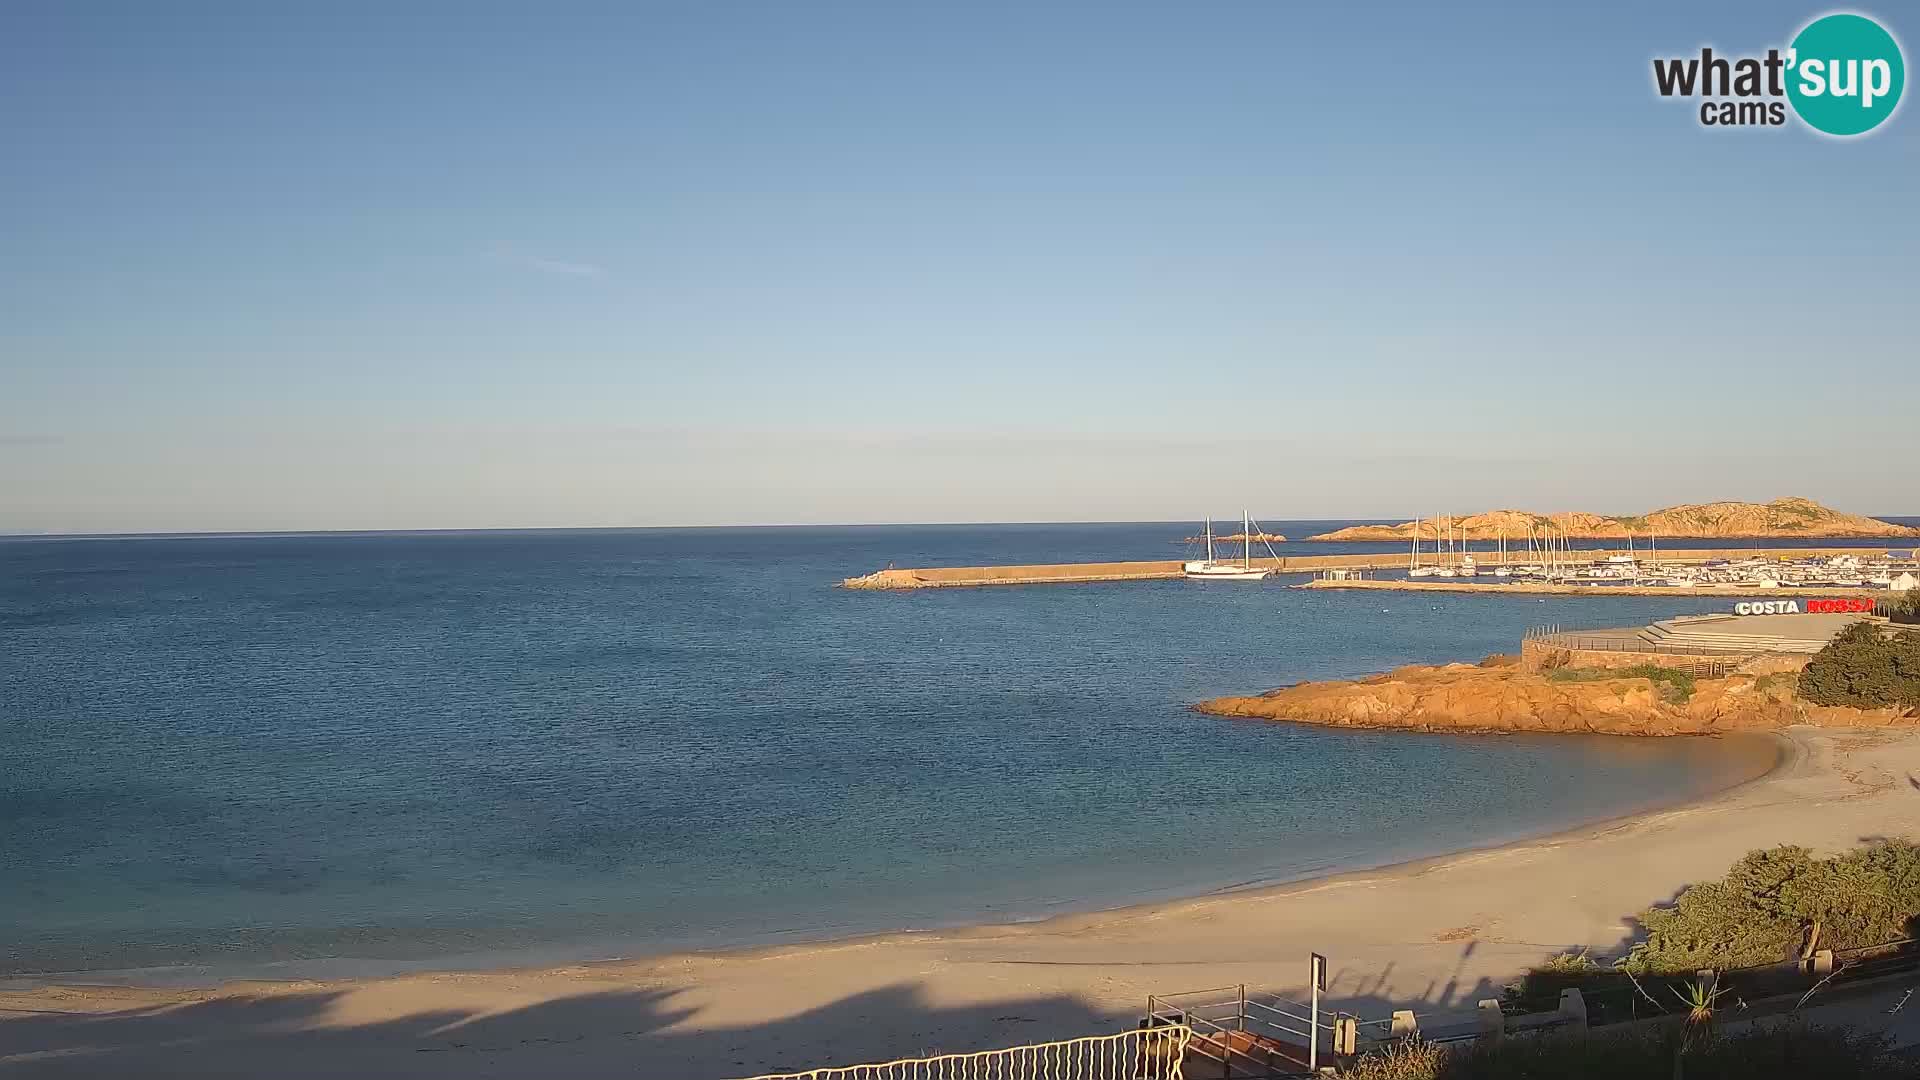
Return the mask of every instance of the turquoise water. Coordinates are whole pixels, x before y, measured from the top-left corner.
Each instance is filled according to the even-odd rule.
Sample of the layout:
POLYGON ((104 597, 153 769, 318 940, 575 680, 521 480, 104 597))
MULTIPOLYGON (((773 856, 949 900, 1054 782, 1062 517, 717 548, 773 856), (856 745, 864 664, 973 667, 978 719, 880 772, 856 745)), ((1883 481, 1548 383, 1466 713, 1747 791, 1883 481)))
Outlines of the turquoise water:
MULTIPOLYGON (((1185 707, 1201 697, 1511 649, 1530 624, 1634 622, 1701 609, 1702 600, 1358 594, 1173 582, 872 593, 831 589, 838 578, 884 566, 1178 556, 1181 525, 754 529, 0 541, 0 910, 6 913, 0 974, 124 971, 258 973, 616 955, 1027 918, 1396 861, 1558 828, 1727 785, 1763 766, 1712 741, 1357 733, 1199 717, 1185 707)), ((1296 553, 1366 547, 1289 544, 1296 553)))

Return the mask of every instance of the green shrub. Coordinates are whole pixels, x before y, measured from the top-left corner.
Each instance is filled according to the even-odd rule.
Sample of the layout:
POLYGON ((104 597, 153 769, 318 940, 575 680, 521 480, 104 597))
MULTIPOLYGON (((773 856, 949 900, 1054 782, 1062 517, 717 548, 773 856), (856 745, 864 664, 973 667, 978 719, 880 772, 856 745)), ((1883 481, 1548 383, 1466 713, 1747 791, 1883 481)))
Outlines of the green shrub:
POLYGON ((1721 879, 1688 886, 1671 906, 1651 909, 1640 916, 1647 940, 1634 947, 1622 965, 1637 974, 1660 974, 1757 966, 1797 958, 1808 934, 1817 928, 1820 947, 1844 950, 1906 938, 1910 920, 1920 913, 1920 847, 1905 841, 1882 841, 1827 859, 1815 858, 1807 848, 1787 845, 1748 853, 1721 879))
POLYGON ((1785 1024, 1757 1025, 1734 1034, 1691 1040, 1683 1048, 1681 1033, 1673 1028, 1608 1034, 1602 1029, 1586 1039, 1558 1036, 1510 1038, 1498 1046, 1468 1044, 1447 1048, 1418 1043, 1403 1044, 1364 1056, 1337 1075, 1344 1080, 1668 1080, 1680 1074, 1691 1080, 1909 1080, 1920 1077, 1920 1065, 1892 1053, 1887 1037, 1839 1028, 1785 1024))
POLYGON ((1920 587, 1902 594, 1889 605, 1891 609, 1891 617, 1895 622, 1909 624, 1920 623, 1920 587))
POLYGON ((1813 704, 1875 708, 1894 706, 1920 706, 1920 631, 1903 631, 1890 637, 1874 624, 1861 621, 1846 628, 1812 658, 1799 677, 1798 688, 1800 696, 1813 704))
POLYGON ((1561 955, 1537 966, 1505 990, 1507 1000, 1528 1011, 1554 1008, 1561 990, 1578 986, 1587 997, 1591 1016, 1606 1023, 1676 1009, 1671 994, 1702 967, 1725 971, 1771 965, 1798 958, 1811 937, 1816 947, 1843 950, 1897 941, 1912 936, 1920 919, 1920 846, 1902 840, 1877 842, 1827 859, 1816 858, 1805 848, 1785 846, 1751 852, 1734 865, 1723 878, 1688 886, 1670 906, 1649 909, 1638 916, 1646 937, 1617 962, 1608 965, 1583 953, 1561 955))
POLYGON ((1695 676, 1690 672, 1648 663, 1615 668, 1555 668, 1546 673, 1548 680, 1559 682, 1585 682, 1621 679, 1643 678, 1653 682, 1663 700, 1673 704, 1684 704, 1691 699, 1696 687, 1695 676))

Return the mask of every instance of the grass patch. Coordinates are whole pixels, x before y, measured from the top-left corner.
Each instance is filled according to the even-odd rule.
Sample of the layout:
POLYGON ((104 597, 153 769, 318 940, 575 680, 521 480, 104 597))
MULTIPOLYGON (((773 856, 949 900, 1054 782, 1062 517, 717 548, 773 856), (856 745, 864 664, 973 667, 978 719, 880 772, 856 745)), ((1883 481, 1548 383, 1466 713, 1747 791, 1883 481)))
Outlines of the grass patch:
POLYGON ((1646 679, 1654 683, 1663 700, 1673 704, 1684 704, 1690 700, 1696 688, 1696 678, 1691 672, 1650 664, 1639 664, 1621 668, 1556 668, 1547 672, 1546 677, 1553 682, 1592 682, 1639 678, 1646 679))

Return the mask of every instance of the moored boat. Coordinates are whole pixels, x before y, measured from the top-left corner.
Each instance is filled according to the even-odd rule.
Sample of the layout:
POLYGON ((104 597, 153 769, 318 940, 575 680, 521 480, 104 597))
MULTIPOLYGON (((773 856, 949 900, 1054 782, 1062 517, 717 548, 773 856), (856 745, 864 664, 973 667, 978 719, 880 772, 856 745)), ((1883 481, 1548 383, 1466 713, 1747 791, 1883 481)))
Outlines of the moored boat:
POLYGON ((1186 578, 1198 580, 1255 581, 1267 578, 1275 571, 1271 568, 1254 567, 1251 561, 1251 546, 1254 535, 1251 518, 1243 512, 1243 557, 1239 563, 1218 561, 1216 554, 1211 518, 1206 519, 1207 559, 1184 562, 1183 574, 1186 578))

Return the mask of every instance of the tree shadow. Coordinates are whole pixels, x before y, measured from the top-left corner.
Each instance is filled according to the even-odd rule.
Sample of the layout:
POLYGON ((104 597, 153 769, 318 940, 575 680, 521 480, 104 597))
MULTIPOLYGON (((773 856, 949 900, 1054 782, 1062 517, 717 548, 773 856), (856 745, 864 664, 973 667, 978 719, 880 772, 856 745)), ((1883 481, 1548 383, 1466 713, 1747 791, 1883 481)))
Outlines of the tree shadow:
POLYGON ((405 1077, 653 1077, 706 1080, 938 1053, 988 1049, 1078 1035, 1113 1033, 1135 1025, 1138 1013, 1101 1011, 1073 997, 1025 997, 959 1007, 935 1006, 920 984, 899 984, 866 992, 774 1021, 734 1026, 699 1024, 696 1009, 674 1004, 681 991, 621 990, 584 993, 501 1011, 440 1007, 377 1020, 356 1021, 352 991, 233 993, 193 1002, 101 1012, 0 1010, 0 1077, 254 1078, 263 1076, 365 1080, 405 1077))

